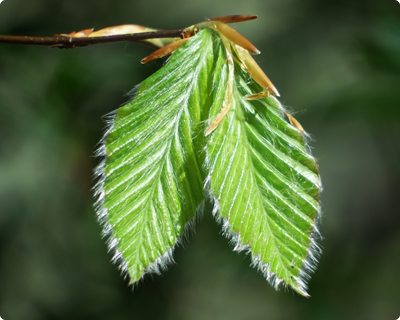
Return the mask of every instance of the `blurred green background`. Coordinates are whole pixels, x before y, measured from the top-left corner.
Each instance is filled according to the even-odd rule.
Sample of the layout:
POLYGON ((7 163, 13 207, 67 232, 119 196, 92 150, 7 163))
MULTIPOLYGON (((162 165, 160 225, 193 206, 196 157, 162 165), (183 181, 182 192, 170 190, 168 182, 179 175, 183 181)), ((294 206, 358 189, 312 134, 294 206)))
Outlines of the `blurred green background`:
POLYGON ((296 112, 296 117, 314 138, 313 151, 319 162, 324 187, 322 231, 324 251, 319 266, 310 283, 310 300, 289 292, 275 292, 257 271, 249 267, 250 257, 235 253, 211 217, 207 216, 198 224, 196 233, 184 247, 175 251, 176 264, 161 276, 149 277, 132 291, 110 260, 92 205, 92 171, 98 161, 92 156, 104 126, 100 118, 127 100, 124 94, 162 65, 162 61, 141 65, 139 60, 152 50, 135 43, 105 44, 70 50, 61 50, 42 47, 0 44, 0 314, 4 320, 41 319, 164 319, 173 320, 222 319, 332 320, 363 319, 396 320, 400 315, 400 38, 400 4, 394 0, 335 0, 257 0, 147 1, 73 0, 5 0, 0 5, 0 34, 48 35, 128 23, 135 23, 162 29, 176 29, 216 16, 232 14, 257 14, 259 19, 234 26, 263 52, 256 59, 280 91, 282 102, 296 112))

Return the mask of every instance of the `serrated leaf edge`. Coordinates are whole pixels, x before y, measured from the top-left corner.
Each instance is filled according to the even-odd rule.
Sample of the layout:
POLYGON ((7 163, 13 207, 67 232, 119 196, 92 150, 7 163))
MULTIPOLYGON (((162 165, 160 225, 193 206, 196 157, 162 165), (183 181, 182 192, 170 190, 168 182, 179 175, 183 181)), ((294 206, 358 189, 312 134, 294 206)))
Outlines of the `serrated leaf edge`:
MULTIPOLYGON (((96 182, 92 190, 94 194, 95 201, 94 206, 98 221, 102 229, 102 238, 106 238, 107 251, 112 254, 111 262, 117 266, 125 280, 130 278, 128 264, 125 260, 122 253, 118 248, 119 243, 118 239, 113 236, 113 228, 109 222, 109 213, 106 207, 104 207, 105 194, 104 187, 106 177, 105 166, 107 158, 106 145, 107 138, 109 134, 113 129, 118 110, 117 109, 101 117, 105 123, 105 127, 103 135, 97 145, 97 148, 94 153, 95 157, 100 161, 94 171, 93 178, 96 182)), ((174 249, 179 246, 183 246, 187 243, 190 236, 195 233, 195 227, 198 221, 203 217, 205 208, 205 199, 198 206, 193 217, 185 225, 182 233, 173 246, 146 267, 143 272, 140 278, 134 282, 130 282, 133 288, 143 280, 148 274, 157 275, 161 275, 162 272, 167 270, 169 266, 175 263, 173 256, 174 249)), ((130 98, 122 106, 134 100, 140 84, 138 84, 126 94, 130 98)))
MULTIPOLYGON (((210 187, 211 179, 211 172, 206 179, 205 186, 206 194, 213 204, 212 214, 217 222, 222 226, 222 233, 229 241, 233 247, 233 251, 238 252, 244 252, 251 255, 251 262, 250 266, 261 272, 268 282, 275 290, 286 289, 291 286, 286 284, 284 280, 279 278, 275 272, 270 272, 270 263, 262 263, 259 255, 253 255, 250 245, 242 243, 240 234, 231 230, 230 222, 219 214, 220 210, 219 201, 212 192, 210 187)), ((318 199, 318 208, 314 220, 313 227, 310 233, 310 242, 306 257, 303 261, 303 265, 299 272, 299 276, 295 279, 299 287, 293 289, 304 297, 310 297, 307 291, 308 287, 308 282, 313 272, 315 272, 319 258, 322 253, 322 247, 317 243, 323 239, 319 231, 318 225, 320 221, 322 212, 320 203, 318 199)), ((311 155, 311 147, 307 144, 311 137, 305 132, 299 131, 304 141, 307 153, 311 155)), ((277 98, 273 97, 279 108, 282 119, 285 113, 289 113, 280 102, 277 98)), ((319 188, 319 195, 322 191, 322 182, 318 174, 319 188)), ((210 168, 208 156, 206 157, 206 165, 210 168)))

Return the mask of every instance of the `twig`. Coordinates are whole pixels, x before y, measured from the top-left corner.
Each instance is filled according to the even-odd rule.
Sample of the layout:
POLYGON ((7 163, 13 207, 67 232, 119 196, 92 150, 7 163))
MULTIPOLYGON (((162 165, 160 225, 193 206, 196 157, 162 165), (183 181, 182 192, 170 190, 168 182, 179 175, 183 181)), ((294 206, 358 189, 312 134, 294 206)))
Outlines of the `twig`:
POLYGON ((122 41, 137 42, 149 39, 162 38, 176 38, 181 36, 183 29, 177 30, 164 30, 160 31, 139 33, 114 35, 98 37, 85 37, 81 38, 65 35, 59 35, 51 37, 16 36, 8 35, 0 35, 0 43, 34 45, 41 45, 62 48, 70 48, 86 46, 96 44, 122 41))

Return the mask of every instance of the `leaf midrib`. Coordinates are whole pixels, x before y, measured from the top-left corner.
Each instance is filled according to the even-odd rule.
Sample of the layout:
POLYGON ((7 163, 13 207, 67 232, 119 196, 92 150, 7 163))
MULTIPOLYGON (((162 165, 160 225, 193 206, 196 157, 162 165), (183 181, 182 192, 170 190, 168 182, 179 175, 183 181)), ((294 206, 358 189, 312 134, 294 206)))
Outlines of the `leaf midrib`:
MULTIPOLYGON (((277 244, 278 239, 272 231, 269 220, 269 216, 265 210, 262 199, 263 199, 257 180, 254 174, 257 170, 255 169, 251 155, 251 144, 247 138, 246 129, 246 125, 244 119, 240 119, 237 115, 237 108, 242 108, 241 103, 235 104, 232 109, 235 113, 234 121, 236 120, 240 128, 241 128, 239 134, 241 135, 241 139, 238 139, 238 141, 243 141, 242 145, 246 150, 248 157, 249 166, 251 166, 250 175, 257 192, 257 197, 260 207, 265 218, 265 223, 267 226, 269 232, 270 238, 273 242, 274 250, 275 252, 279 253, 276 258, 278 258, 281 266, 286 270, 286 273, 291 273, 289 268, 283 262, 282 257, 289 261, 283 253, 279 250, 279 246, 277 244)), ((235 94, 238 94, 237 85, 235 80, 235 94)), ((272 264, 270 261, 270 271, 277 274, 277 271, 272 271, 272 264)), ((236 99, 236 101, 241 101, 240 99, 236 99)), ((238 110, 239 112, 243 112, 242 110, 238 110)), ((261 260, 263 264, 266 263, 261 260)), ((250 242, 250 248, 252 245, 250 242)))
MULTIPOLYGON (((179 141, 179 138, 177 139, 175 138, 179 137, 179 125, 183 111, 187 108, 190 95, 189 93, 192 92, 193 88, 197 82, 195 81, 193 77, 188 90, 185 95, 185 102, 184 107, 180 108, 179 111, 174 119, 174 124, 175 128, 174 133, 168 139, 168 146, 165 150, 164 155, 159 158, 164 158, 163 163, 158 172, 153 184, 152 189, 148 196, 149 199, 146 203, 146 207, 142 211, 142 215, 145 215, 144 226, 147 226, 148 221, 148 217, 147 213, 150 205, 153 203, 154 193, 156 189, 160 183, 161 174, 164 170, 167 162, 169 159, 171 162, 170 154, 171 146, 173 140, 179 141)), ((198 70, 203 67, 203 61, 202 57, 207 55, 199 54, 199 63, 196 64, 196 74, 198 74, 198 70)), ((129 255, 129 258, 136 254, 140 261, 140 252, 138 255, 139 247, 133 253, 129 255)), ((147 227, 143 227, 140 232, 140 236, 139 240, 142 241, 144 232, 147 227)), ((169 214, 171 221, 172 221, 171 213, 169 214)), ((125 249, 127 249, 131 246, 129 246, 125 249)), ((142 261, 142 267, 144 264, 142 261)), ((196 159, 197 162, 197 156, 196 159)))

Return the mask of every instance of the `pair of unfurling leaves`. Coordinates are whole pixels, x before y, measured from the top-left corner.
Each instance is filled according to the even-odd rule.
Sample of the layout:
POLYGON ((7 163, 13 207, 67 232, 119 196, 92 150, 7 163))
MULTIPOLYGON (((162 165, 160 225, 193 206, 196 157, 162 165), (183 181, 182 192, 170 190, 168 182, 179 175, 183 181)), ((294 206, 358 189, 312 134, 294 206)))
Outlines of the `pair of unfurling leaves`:
MULTIPOLYGON (((315 267, 320 250, 316 242, 317 234, 316 221, 319 211, 320 180, 316 163, 305 142, 306 134, 296 119, 285 111, 277 99, 279 93, 249 53, 260 53, 248 40, 226 24, 252 19, 256 16, 227 16, 208 20, 184 29, 180 39, 171 39, 162 43, 163 47, 141 61, 146 62, 170 54, 170 59, 162 68, 145 80, 134 90, 132 100, 107 117, 108 127, 97 154, 104 159, 95 172, 99 179, 96 188, 98 215, 108 239, 109 248, 114 252, 113 260, 130 279, 130 283, 135 283, 147 273, 159 273, 173 260, 172 255, 174 249, 199 215, 208 209, 222 226, 224 234, 232 241, 235 251, 245 251, 251 254, 253 264, 276 289, 285 285, 308 297, 306 281, 315 267)), ((106 28, 95 34, 90 30, 70 36, 95 36, 121 32, 106 28)), ((124 26, 124 33, 132 31, 134 27, 124 26)))

